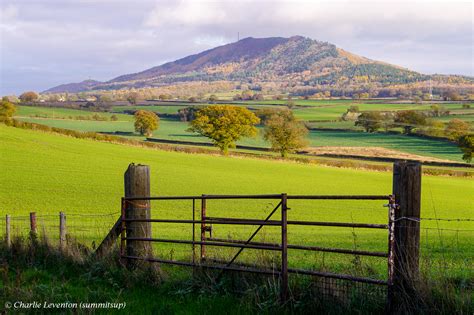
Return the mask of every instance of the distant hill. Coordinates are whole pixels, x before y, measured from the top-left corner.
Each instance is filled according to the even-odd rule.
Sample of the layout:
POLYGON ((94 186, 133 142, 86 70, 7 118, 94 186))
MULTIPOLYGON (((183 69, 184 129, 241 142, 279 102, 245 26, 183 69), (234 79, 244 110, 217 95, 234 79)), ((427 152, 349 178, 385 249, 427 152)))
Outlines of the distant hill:
POLYGON ((74 83, 64 84, 54 87, 44 92, 53 93, 57 93, 66 92, 75 93, 94 89, 95 87, 102 83, 102 82, 94 80, 85 80, 83 81, 78 83, 74 83))
POLYGON ((89 80, 78 83, 61 85, 50 89, 44 92, 75 92, 93 90, 104 90, 128 88, 133 87, 137 88, 169 85, 181 82, 199 81, 274 82, 280 83, 289 82, 301 86, 355 84, 375 83, 379 85, 404 84, 428 80, 431 77, 408 69, 356 55, 339 48, 332 44, 311 39, 300 36, 294 36, 289 38, 276 37, 266 38, 246 38, 236 42, 221 46, 171 62, 136 73, 123 75, 106 82, 101 82, 89 80))

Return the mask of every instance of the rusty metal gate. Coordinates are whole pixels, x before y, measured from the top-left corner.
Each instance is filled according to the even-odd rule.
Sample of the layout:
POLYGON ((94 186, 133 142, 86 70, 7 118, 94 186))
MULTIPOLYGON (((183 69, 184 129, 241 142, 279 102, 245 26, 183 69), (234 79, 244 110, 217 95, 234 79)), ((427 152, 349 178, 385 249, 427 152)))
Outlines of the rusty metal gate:
POLYGON ((286 301, 288 297, 288 277, 290 273, 374 285, 388 288, 392 284, 394 244, 394 223, 396 204, 394 195, 288 195, 284 193, 267 195, 216 195, 182 196, 140 197, 122 197, 120 256, 122 260, 140 260, 159 263, 186 266, 276 275, 280 277, 280 292, 282 301, 286 301), (379 200, 387 202, 388 212, 387 224, 355 223, 304 221, 287 220, 287 214, 290 200, 379 200), (387 252, 377 252, 313 246, 307 246, 299 244, 288 244, 288 229, 289 225, 339 227, 344 228, 383 229, 387 230, 388 244, 387 252), (387 280, 379 280, 370 278, 312 270, 288 268, 288 249, 307 251, 314 251, 354 255, 378 257, 387 260, 388 268, 387 280), (207 200, 235 200, 237 199, 265 199, 276 200, 278 203, 264 220, 218 217, 207 216, 207 200), (127 206, 130 202, 135 204, 135 209, 147 208, 151 200, 188 200, 192 202, 192 216, 188 219, 155 219, 140 217, 127 217, 127 206), (131 255, 127 250, 127 242, 151 242, 181 244, 191 244, 193 253, 191 261, 183 261, 163 259, 156 257, 131 255), (140 222, 148 224, 155 223, 167 223, 188 224, 192 225, 192 240, 187 240, 168 239, 147 237, 135 237, 129 233, 128 225, 140 222), (270 269, 251 266, 238 265, 234 262, 246 248, 281 252, 281 260, 279 268, 270 269), (212 237, 212 229, 213 225, 244 225, 257 227, 247 240, 235 240, 212 237), (206 246, 237 248, 237 252, 230 260, 217 262, 206 259, 206 246), (252 241, 264 226, 277 226, 281 228, 281 243, 256 242, 252 241), (196 201, 201 201, 200 208, 200 217, 196 219, 196 201), (200 236, 196 236, 196 224, 201 230, 200 236), (279 219, 272 219, 279 210, 281 215, 279 219), (197 247, 199 247, 199 257, 197 257, 197 247))

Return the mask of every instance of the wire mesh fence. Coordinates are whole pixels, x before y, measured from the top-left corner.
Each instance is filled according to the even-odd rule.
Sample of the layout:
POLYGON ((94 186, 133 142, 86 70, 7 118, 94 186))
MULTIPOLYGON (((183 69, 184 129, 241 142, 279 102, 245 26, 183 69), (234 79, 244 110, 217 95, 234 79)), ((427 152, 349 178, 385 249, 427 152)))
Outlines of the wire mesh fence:
MULTIPOLYGON (((441 275, 452 278, 474 279, 472 264, 474 260, 472 248, 472 237, 474 230, 474 218, 443 218, 421 217, 420 222, 420 268, 423 273, 433 279, 441 275)), ((382 231, 370 231, 354 229, 343 232, 339 229, 330 227, 302 227, 289 231, 289 244, 300 241, 309 246, 337 246, 354 250, 382 250, 386 245, 386 234, 382 231)), ((380 260, 355 254, 342 257, 336 253, 301 253, 290 248, 288 254, 289 267, 303 267, 315 270, 328 270, 378 278, 383 277, 386 273, 386 260, 380 260)), ((66 232, 69 237, 93 250, 97 247, 120 217, 120 211, 80 213, 71 211, 65 212, 66 222, 66 232)), ((386 287, 341 279, 313 276, 311 282, 315 291, 326 298, 335 299, 348 304, 351 296, 362 295, 369 300, 381 302, 386 298, 386 287)), ((363 222, 358 215, 366 219, 370 214, 381 209, 381 204, 356 204, 342 209, 329 201, 323 201, 308 209, 309 214, 297 213, 299 209, 308 206, 303 202, 293 202, 288 218, 293 220, 306 219, 327 219, 339 212, 351 212, 345 219, 355 223, 363 222)), ((190 201, 173 202, 153 204, 152 218, 166 217, 180 219, 194 216, 198 219, 200 210, 198 202, 194 204, 190 201)), ((60 234, 60 216, 50 212, 46 214, 36 213, 36 233, 39 238, 46 238, 50 244, 59 244, 60 234)), ((191 261, 196 258, 192 248, 198 252, 199 246, 191 244, 153 244, 154 251, 161 259, 191 261)), ((279 252, 273 251, 245 250, 235 264, 257 266, 255 261, 277 271, 281 256, 279 252)), ((153 236, 174 237, 184 240, 191 238, 194 232, 196 239, 201 234, 200 226, 165 224, 153 227, 153 236)), ((242 212, 254 219, 260 219, 276 204, 262 202, 258 204, 245 202, 239 206, 233 203, 226 213, 236 220, 242 212)), ((220 238, 229 240, 246 239, 253 228, 246 226, 233 227, 213 225, 212 230, 212 238, 220 238)), ((10 215, 10 229, 11 237, 27 237, 31 232, 31 215, 10 215)), ((214 248, 208 247, 206 253, 208 261, 220 262, 227 261, 236 252, 235 248, 214 248)), ((266 226, 254 241, 268 243, 280 241, 280 227, 266 226)), ((216 216, 224 205, 217 202, 208 204, 208 215, 216 216)), ((4 237, 6 230, 6 221, 4 216, 0 222, 0 229, 4 237)), ((383 218, 373 219, 382 224, 383 218)))

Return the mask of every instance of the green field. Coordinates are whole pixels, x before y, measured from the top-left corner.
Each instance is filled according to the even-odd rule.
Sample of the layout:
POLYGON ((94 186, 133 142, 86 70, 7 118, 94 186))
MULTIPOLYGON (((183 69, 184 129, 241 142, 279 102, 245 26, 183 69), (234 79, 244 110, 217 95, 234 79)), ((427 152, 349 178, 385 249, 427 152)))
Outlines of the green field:
MULTIPOLYGON (((8 127, 0 125, 0 163, 2 170, 0 177, 0 208, 3 216, 10 213, 13 217, 13 230, 19 232, 27 232, 27 213, 35 210, 39 216, 40 232, 42 224, 53 236, 57 234, 57 213, 62 210, 67 214, 69 232, 89 244, 100 241, 117 218, 123 191, 123 173, 130 162, 146 164, 151 166, 152 195, 249 194, 286 193, 293 194, 389 194, 391 190, 391 173, 334 168, 285 162, 170 152, 97 142, 8 127)), ((472 277, 472 271, 463 267, 473 258, 472 233, 474 222, 422 221, 422 249, 424 257, 432 259, 434 273, 438 270, 439 264, 449 262, 451 269, 464 278, 472 277)), ((474 187, 471 179, 425 176, 423 182, 422 218, 472 218, 474 187)), ((289 203, 291 220, 302 220, 383 223, 387 222, 387 209, 383 207, 384 202, 339 201, 293 201, 289 203)), ((382 230, 306 227, 290 226, 288 242, 296 244, 383 251, 387 249, 387 233, 382 230)), ((228 202, 210 201, 208 205, 208 215, 247 218, 264 218, 276 204, 273 200, 228 202)), ((303 266, 309 268, 321 268, 332 271, 349 270, 354 267, 353 256, 290 251, 290 266, 303 266)), ((153 218, 191 218, 191 202, 153 202, 153 218)), ((192 230, 190 226, 168 224, 154 227, 155 237, 190 239, 192 230)), ((155 250, 164 258, 190 259, 190 246, 159 246, 155 250)), ((386 273, 385 259, 361 257, 362 264, 373 268, 363 271, 373 277, 384 278, 386 273)), ((232 228, 219 226, 214 228, 214 237, 247 238, 253 229, 249 227, 232 228)), ((265 227, 257 240, 273 241, 279 238, 279 229, 265 227)), ((209 250, 210 255, 229 257, 235 250, 209 250)), ((248 250, 241 259, 252 261, 258 254, 248 250)))
MULTIPOLYGON (((420 155, 433 157, 455 161, 461 161, 462 153, 456 145, 449 142, 418 137, 410 137, 396 134, 370 133, 351 131, 325 131, 313 130, 308 134, 309 146, 343 146, 366 147, 382 147, 420 155)), ((140 139, 144 138, 134 134, 133 115, 117 114, 119 121, 105 121, 60 119, 29 117, 38 113, 52 117, 52 108, 31 107, 19 106, 18 116, 22 116, 21 120, 43 124, 50 126, 81 131, 92 131, 106 133, 122 132, 126 136, 140 139)), ((159 128, 152 137, 173 140, 204 142, 210 142, 205 138, 186 131, 188 124, 175 120, 161 119, 159 128)), ((270 147, 260 134, 256 139, 242 139, 238 144, 262 147, 270 147)), ((90 115, 90 112, 66 109, 62 109, 61 115, 65 116, 84 115, 90 115)), ((317 126, 321 125, 325 127, 324 123, 318 123, 317 126)), ((346 126, 348 122, 341 122, 346 126)))

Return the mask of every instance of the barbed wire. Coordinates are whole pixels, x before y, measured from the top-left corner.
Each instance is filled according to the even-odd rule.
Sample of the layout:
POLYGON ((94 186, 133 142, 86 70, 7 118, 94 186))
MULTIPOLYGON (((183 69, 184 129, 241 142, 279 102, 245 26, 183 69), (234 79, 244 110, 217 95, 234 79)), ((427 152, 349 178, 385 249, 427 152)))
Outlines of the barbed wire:
POLYGON ((420 218, 421 220, 436 221, 451 221, 466 222, 473 221, 474 223, 474 219, 468 218, 420 218))

